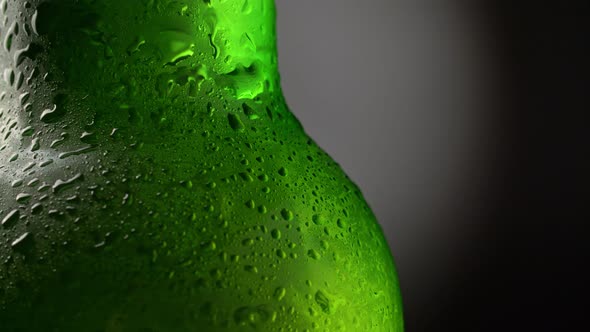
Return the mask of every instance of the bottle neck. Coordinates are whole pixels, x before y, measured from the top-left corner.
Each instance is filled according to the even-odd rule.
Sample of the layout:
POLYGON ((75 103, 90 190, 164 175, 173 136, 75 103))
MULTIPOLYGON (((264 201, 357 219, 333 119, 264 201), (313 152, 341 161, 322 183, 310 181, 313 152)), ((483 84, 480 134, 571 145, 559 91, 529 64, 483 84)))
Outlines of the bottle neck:
POLYGON ((130 1, 75 1, 41 2, 37 8, 35 20, 32 25, 48 55, 46 68, 57 64, 58 73, 63 73, 61 80, 68 88, 85 86, 92 77, 91 88, 97 88, 103 82, 105 87, 133 81, 141 87, 152 86, 160 97, 167 96, 175 89, 187 89, 190 96, 196 97, 206 92, 206 86, 232 90, 236 99, 252 99, 264 92, 272 92, 279 89, 275 29, 275 9, 273 0, 222 1, 215 0, 182 2, 128 0, 130 1))
MULTIPOLYGON (((136 140, 146 144, 182 144, 182 140, 173 139, 177 134, 194 141, 208 135, 253 134, 282 123, 297 123, 284 102, 279 83, 275 34, 275 9, 273 0, 210 0, 188 1, 140 0, 26 0, 7 1, 0 11, 6 19, 0 26, 0 68, 4 74, 0 82, 0 128, 0 157, 10 158, 15 152, 10 148, 29 145, 31 154, 52 156, 61 150, 63 157, 77 155, 97 146, 110 146, 136 140)), ((28 160, 21 155, 16 162, 28 160)))

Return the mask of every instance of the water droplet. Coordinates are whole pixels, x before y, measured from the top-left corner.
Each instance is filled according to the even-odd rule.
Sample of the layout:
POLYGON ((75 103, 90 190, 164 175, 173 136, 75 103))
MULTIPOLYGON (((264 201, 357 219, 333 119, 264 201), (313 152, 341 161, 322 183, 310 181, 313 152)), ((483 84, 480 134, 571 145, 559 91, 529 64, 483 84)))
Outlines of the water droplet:
POLYGON ((14 21, 7 31, 6 34, 6 36, 4 42, 5 51, 10 52, 12 45, 14 33, 15 28, 16 30, 17 23, 18 22, 14 21))
POLYGON ((13 249, 20 249, 27 243, 29 238, 30 238, 30 233, 28 232, 26 232, 20 236, 10 244, 13 249))
POLYGON ((27 186, 32 187, 39 183, 39 179, 38 178, 34 178, 30 180, 27 184, 27 186))
POLYGON ((282 209, 280 213, 284 220, 289 221, 293 220, 294 217, 293 212, 287 209, 282 209))
POLYGON ((88 152, 95 149, 95 146, 89 145, 75 150, 62 153, 61 152, 58 156, 59 159, 64 159, 71 156, 78 155, 88 152))
POLYGON ((30 199, 31 195, 26 193, 19 193, 16 197, 16 201, 20 203, 24 203, 28 201, 30 199))
POLYGON ((314 224, 319 225, 321 225, 325 223, 325 218, 323 216, 316 214, 312 216, 312 220, 314 224))
POLYGON ((131 55, 139 51, 141 46, 145 44, 145 42, 146 42, 144 38, 140 36, 137 36, 131 44, 127 47, 127 51, 128 55, 131 55))
POLYGON ((27 46, 21 49, 16 50, 13 57, 15 65, 18 66, 21 64, 22 60, 24 60, 24 56, 23 56, 28 50, 29 52, 30 45, 27 45, 27 46))
POLYGON ((244 0, 243 6, 242 6, 241 10, 242 14, 244 14, 246 15, 251 13, 253 8, 252 9, 252 5, 249 2, 249 0, 244 0))
POLYGON ((241 178, 245 181, 249 182, 253 182, 254 181, 251 175, 245 172, 240 172, 239 174, 241 178))
POLYGON ((237 115, 233 113, 229 113, 228 116, 228 121, 230 126, 233 130, 241 132, 245 130, 245 127, 243 123, 237 115))
POLYGON ((276 229, 273 229, 271 232, 271 234, 272 238, 276 239, 280 239, 281 238, 281 234, 280 230, 276 229))
POLYGON ((33 151, 37 151, 40 147, 39 138, 34 138, 31 142, 30 151, 35 152, 33 151))
POLYGON ((57 193, 65 189, 70 186, 75 182, 79 180, 83 179, 83 177, 81 173, 76 174, 76 175, 69 179, 64 181, 65 180, 58 179, 54 184, 52 187, 53 193, 57 193))
POLYGON ((35 162, 30 162, 29 164, 24 167, 22 171, 25 172, 33 168, 36 164, 35 162))
POLYGON ((287 257, 287 256, 286 252, 281 249, 277 249, 276 251, 276 255, 281 258, 283 258, 283 259, 287 257))
POLYGON ((31 208, 31 212, 32 214, 36 214, 40 213, 43 209, 43 207, 41 203, 35 203, 31 208))
POLYGON ((21 130, 21 135, 26 137, 27 136, 31 136, 33 134, 34 130, 32 126, 28 126, 21 130))
POLYGON ((8 68, 6 68, 4 72, 4 78, 5 82, 9 84, 9 85, 13 85, 15 77, 14 72, 12 69, 8 68))
POLYGON ((321 307, 322 311, 329 314, 330 312, 330 301, 326 295, 322 292, 318 290, 315 295, 315 300, 317 304, 321 307))
POLYGON ((63 115, 65 112, 65 108, 64 106, 68 95, 62 94, 56 94, 53 99, 54 104, 53 107, 44 110, 40 116, 40 120, 47 123, 53 122, 63 115))
POLYGON ((53 159, 48 159, 44 161, 39 164, 40 167, 42 168, 49 165, 53 163, 53 159))
POLYGON ((1 225, 7 227, 9 226, 18 220, 20 216, 20 211, 17 209, 15 209, 11 211, 2 219, 1 225))
POLYGON ((31 18, 31 26, 33 30, 33 32, 37 35, 39 35, 39 33, 37 29, 38 9, 37 11, 36 9, 31 18))
POLYGON ((251 120, 255 120, 259 118, 259 117, 252 108, 245 103, 243 103, 242 106, 243 111, 246 116, 251 120))
POLYGON ((246 207, 247 207, 251 209, 254 209, 255 207, 255 202, 253 200, 249 200, 245 203, 246 207))
POLYGON ((158 40, 156 42, 158 43, 164 57, 164 61, 169 65, 173 65, 182 60, 193 55, 194 53, 193 48, 195 44, 192 43, 194 39, 192 33, 178 29, 171 30, 166 30, 160 31, 158 40))
POLYGON ((316 260, 321 258, 321 256, 316 250, 312 249, 309 249, 307 253, 309 257, 316 260))
POLYGON ((286 289, 283 287, 279 287, 275 289, 274 293, 274 297, 279 301, 281 301, 284 297, 286 294, 286 289))
POLYGON ((270 320, 274 315, 270 313, 270 310, 267 310, 263 305, 256 307, 241 307, 237 309, 234 313, 234 320, 238 325, 243 326, 249 325, 252 328, 256 329, 259 324, 262 324, 270 320))
POLYGON ((57 109, 57 105, 54 105, 53 107, 49 109, 45 109, 42 113, 40 117, 40 120, 45 122, 47 121, 56 113, 57 109))
POLYGON ((209 241, 201 243, 201 249, 208 250, 208 251, 212 251, 216 250, 217 246, 215 241, 209 241))
POLYGON ((96 140, 96 138, 93 132, 86 132, 86 131, 81 134, 80 139, 82 142, 90 144, 94 143, 96 140))
POLYGON ((285 167, 281 167, 278 171, 279 175, 283 176, 287 176, 288 172, 286 168, 285 167))
POLYGON ((245 271, 253 273, 258 273, 258 270, 256 266, 250 265, 245 265, 244 268, 245 271))

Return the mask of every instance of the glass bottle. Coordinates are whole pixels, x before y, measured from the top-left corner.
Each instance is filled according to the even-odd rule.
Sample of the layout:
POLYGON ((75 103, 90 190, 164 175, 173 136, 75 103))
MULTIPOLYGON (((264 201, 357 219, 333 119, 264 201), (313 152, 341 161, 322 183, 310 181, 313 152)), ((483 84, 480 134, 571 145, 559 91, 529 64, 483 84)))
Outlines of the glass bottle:
POLYGON ((3 69, 0 90, 0 331, 184 332, 189 331, 397 331, 403 330, 401 299, 393 259, 380 228, 357 186, 350 181, 337 164, 308 137, 285 103, 279 83, 275 37, 275 9, 273 0, 75 0, 45 1, 3 0, 0 4, 0 63, 3 69))

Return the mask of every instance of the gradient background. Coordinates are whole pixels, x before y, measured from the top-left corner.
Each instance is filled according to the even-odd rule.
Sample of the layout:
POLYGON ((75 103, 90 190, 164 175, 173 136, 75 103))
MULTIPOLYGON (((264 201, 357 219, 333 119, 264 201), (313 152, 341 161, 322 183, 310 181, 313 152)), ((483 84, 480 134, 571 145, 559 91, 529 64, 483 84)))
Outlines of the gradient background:
POLYGON ((395 257, 401 282, 407 331, 566 331, 584 320, 584 307, 574 299, 581 298, 587 278, 581 273, 588 262, 585 253, 588 241, 580 230, 588 220, 589 187, 582 180, 590 155, 587 143, 588 121, 581 115, 590 109, 586 45, 590 38, 583 26, 590 20, 587 4, 564 1, 545 6, 541 2, 504 5, 499 1, 407 0, 277 0, 279 59, 283 89, 289 106, 310 134, 343 168, 360 187, 381 224, 395 257))

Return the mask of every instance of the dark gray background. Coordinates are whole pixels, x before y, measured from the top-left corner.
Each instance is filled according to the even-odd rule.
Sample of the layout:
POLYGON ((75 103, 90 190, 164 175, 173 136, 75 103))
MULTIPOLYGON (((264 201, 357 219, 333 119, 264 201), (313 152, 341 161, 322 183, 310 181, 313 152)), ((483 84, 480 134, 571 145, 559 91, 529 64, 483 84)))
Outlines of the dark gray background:
POLYGON ((588 102, 590 1, 523 2, 443 0, 276 0, 278 11, 279 64, 286 101, 309 133, 343 168, 360 187, 382 225, 399 269, 407 331, 576 331, 587 324, 588 277, 583 266, 589 254, 587 233, 582 231, 590 219, 588 204, 590 188, 586 181, 588 170, 588 102))
POLYGON ((444 287, 448 267, 475 234, 486 228, 484 221, 468 217, 481 208, 481 189, 491 178, 489 163, 496 143, 492 134, 493 108, 497 107, 493 53, 485 30, 478 21, 478 11, 449 1, 385 0, 277 0, 279 61, 283 90, 291 110, 300 119, 306 130, 342 167, 361 189, 383 228, 398 267, 407 315, 419 316, 424 313, 410 312, 434 300, 438 287, 444 287))

